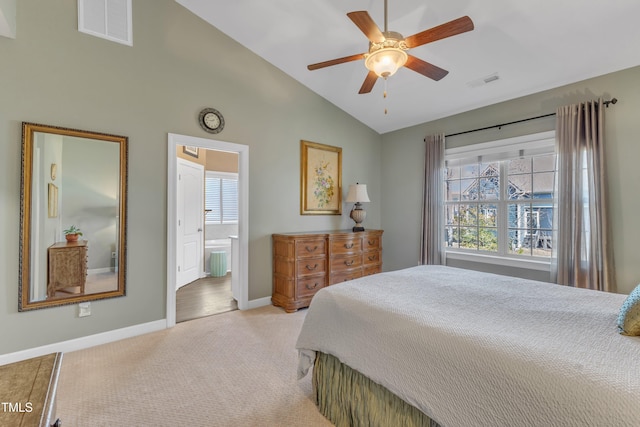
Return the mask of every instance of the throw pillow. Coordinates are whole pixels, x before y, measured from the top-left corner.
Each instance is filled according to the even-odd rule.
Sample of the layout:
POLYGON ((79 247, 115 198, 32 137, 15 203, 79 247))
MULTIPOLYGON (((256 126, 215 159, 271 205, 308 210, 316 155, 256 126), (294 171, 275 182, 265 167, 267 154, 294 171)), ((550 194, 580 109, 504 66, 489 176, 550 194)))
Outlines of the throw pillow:
POLYGON ((623 335, 640 336, 640 283, 629 295, 624 302, 620 310, 617 323, 619 332, 623 335))

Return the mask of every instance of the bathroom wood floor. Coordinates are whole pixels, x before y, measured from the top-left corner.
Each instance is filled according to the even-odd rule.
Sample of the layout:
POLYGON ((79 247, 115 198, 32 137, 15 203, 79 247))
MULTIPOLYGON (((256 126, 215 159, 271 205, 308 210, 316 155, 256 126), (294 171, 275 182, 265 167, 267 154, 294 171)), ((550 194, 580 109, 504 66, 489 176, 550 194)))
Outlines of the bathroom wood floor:
POLYGON ((176 294, 176 322, 179 323, 185 321, 230 311, 237 309, 237 302, 233 299, 231 289, 231 274, 229 273, 223 277, 208 277, 197 280, 180 288, 176 294))

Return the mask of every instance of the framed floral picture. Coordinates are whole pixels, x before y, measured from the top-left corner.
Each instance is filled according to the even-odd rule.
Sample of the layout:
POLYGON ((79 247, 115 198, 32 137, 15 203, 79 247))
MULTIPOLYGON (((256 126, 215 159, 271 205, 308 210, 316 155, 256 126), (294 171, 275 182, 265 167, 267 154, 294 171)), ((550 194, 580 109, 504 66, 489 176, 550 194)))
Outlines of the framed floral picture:
POLYGON ((301 140, 301 206, 300 211, 301 215, 340 215, 342 211, 342 194, 341 185, 342 148, 301 140))

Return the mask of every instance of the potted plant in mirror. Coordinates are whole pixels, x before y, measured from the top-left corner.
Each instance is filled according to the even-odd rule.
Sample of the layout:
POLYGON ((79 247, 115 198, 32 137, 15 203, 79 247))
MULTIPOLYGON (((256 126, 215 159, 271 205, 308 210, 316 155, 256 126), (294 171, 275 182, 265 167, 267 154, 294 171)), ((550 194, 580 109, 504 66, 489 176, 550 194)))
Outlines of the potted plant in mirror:
POLYGON ((74 225, 72 225, 67 229, 62 232, 66 235, 65 236, 67 242, 76 242, 78 239, 78 237, 83 235, 82 231, 74 225))

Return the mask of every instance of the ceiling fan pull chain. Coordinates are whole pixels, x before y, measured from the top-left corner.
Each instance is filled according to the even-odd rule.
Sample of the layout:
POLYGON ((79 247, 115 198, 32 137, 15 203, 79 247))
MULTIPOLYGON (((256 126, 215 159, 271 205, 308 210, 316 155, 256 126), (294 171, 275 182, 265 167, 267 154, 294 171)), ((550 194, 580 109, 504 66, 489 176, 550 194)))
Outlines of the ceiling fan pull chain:
MULTIPOLYGON (((384 86, 383 97, 385 101, 385 105, 386 104, 387 92, 387 77, 385 77, 383 78, 384 82, 384 86)), ((387 110, 386 105, 384 109, 384 113, 385 115, 387 114, 387 110)))

